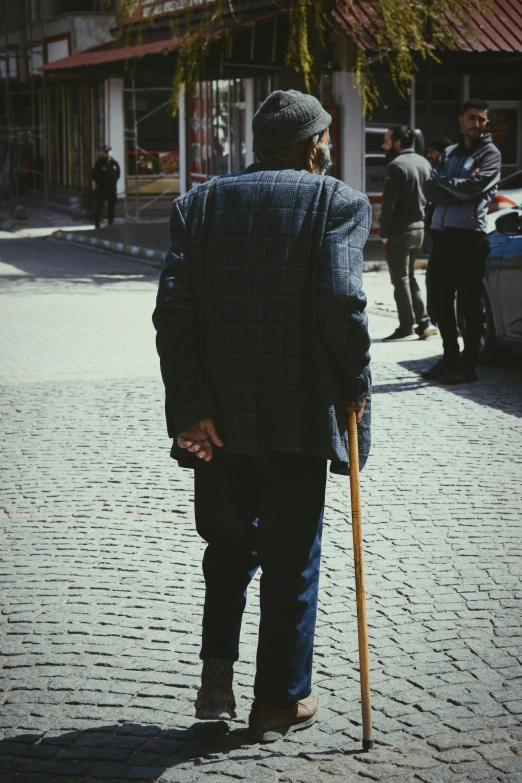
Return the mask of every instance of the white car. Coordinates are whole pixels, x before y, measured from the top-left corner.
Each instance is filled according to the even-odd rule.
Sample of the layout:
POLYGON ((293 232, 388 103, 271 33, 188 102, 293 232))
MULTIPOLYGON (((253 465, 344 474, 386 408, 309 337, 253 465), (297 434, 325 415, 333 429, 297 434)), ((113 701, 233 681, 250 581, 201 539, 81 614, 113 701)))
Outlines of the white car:
POLYGON ((500 181, 498 187, 498 191, 489 204, 488 214, 497 213, 502 210, 509 208, 522 206, 522 169, 511 174, 500 181))

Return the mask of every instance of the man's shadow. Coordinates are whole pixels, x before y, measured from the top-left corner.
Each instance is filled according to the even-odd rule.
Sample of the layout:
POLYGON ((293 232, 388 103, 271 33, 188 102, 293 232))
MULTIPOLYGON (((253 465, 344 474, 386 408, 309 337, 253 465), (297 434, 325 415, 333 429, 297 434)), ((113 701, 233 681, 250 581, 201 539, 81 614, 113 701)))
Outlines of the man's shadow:
POLYGON ((372 389, 372 395, 402 392, 414 392, 435 386, 458 397, 470 399, 482 405, 490 407, 516 417, 522 417, 522 360, 515 356, 506 366, 477 366, 478 381, 460 385, 444 385, 424 380, 420 373, 434 364, 434 358, 401 361, 397 364, 413 375, 385 384, 373 384, 372 389))
MULTIPOLYGON (((301 756, 304 762, 307 757, 302 750, 296 754, 296 746, 289 743, 286 753, 269 744, 261 745, 248 739, 243 728, 232 728, 224 721, 211 722, 198 722, 187 728, 162 728, 158 726, 129 723, 102 725, 89 729, 66 732, 50 731, 43 735, 27 732, 0 741, 0 779, 5 783, 55 783, 62 780, 95 781, 158 781, 169 770, 168 781, 195 781, 199 766, 212 763, 212 772, 219 774, 221 765, 231 761, 235 763, 250 762, 276 757, 301 756), (172 769, 178 767, 178 775, 172 775, 172 769), (228 756, 234 750, 233 759, 228 756)), ((362 752, 355 742, 351 748, 313 748, 314 758, 350 755, 362 752)))

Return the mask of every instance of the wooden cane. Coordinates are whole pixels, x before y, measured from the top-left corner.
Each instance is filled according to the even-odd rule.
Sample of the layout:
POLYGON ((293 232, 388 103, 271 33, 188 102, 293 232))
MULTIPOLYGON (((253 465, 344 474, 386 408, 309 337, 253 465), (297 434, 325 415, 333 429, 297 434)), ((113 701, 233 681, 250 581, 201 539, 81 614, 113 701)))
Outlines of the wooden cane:
POLYGON ((363 734, 362 746, 365 751, 369 750, 373 747, 372 732, 370 684, 369 667, 369 652, 367 626, 362 528, 362 522, 360 492, 357 423, 356 412, 349 412, 348 417, 348 425, 352 527, 355 571, 358 636, 363 734))

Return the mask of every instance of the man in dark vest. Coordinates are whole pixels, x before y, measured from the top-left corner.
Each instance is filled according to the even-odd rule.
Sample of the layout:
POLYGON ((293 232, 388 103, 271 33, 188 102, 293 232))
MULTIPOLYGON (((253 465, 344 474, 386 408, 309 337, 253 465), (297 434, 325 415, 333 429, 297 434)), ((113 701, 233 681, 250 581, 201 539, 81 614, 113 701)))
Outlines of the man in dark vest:
POLYGON ((115 208, 117 200, 117 184, 121 173, 119 163, 112 158, 112 147, 106 146, 103 150, 102 156, 98 159, 92 171, 91 177, 96 185, 96 207, 94 220, 96 228, 99 229, 105 202, 107 202, 108 220, 109 225, 113 225, 115 208))
POLYGON ((206 592, 203 618, 202 683, 196 702, 196 718, 225 720, 234 717, 233 665, 239 656, 239 637, 248 584, 261 566, 261 614, 253 704, 249 721, 249 735, 259 741, 274 741, 292 730, 305 728, 315 721, 319 702, 311 687, 327 459, 337 472, 347 472, 347 411, 358 412, 361 468, 370 448, 370 344, 362 283, 362 252, 372 220, 367 197, 324 173, 329 165, 328 130, 332 118, 314 97, 291 90, 271 93, 253 119, 254 148, 259 162, 240 172, 199 185, 172 203, 169 248, 161 274, 154 320, 166 397, 167 427, 174 440, 173 455, 184 466, 194 465, 196 529, 208 544, 203 561, 206 592))

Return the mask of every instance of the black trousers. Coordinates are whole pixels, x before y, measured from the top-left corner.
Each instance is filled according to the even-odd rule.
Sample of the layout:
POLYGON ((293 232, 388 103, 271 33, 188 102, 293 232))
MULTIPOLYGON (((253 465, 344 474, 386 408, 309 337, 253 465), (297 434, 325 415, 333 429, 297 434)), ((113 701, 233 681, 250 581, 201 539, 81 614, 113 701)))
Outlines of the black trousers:
POLYGON ((115 208, 117 200, 117 193, 115 188, 111 190, 96 190, 96 206, 94 220, 97 229, 99 227, 103 212, 105 202, 107 202, 108 220, 109 225, 113 225, 115 208))
POLYGON ((465 321, 464 340, 463 364, 469 368, 474 368, 478 355, 482 325, 482 315, 481 298, 486 259, 489 252, 489 242, 485 233, 461 229, 447 229, 442 232, 432 231, 433 242, 429 260, 428 309, 431 319, 438 323, 443 342, 444 356, 452 361, 459 359, 459 349, 455 307, 455 298, 456 294, 465 321))
POLYGON ((195 465, 195 513, 197 532, 208 544, 202 561, 206 587, 201 658, 221 658, 238 661, 240 632, 248 585, 259 567, 263 570, 260 582, 260 620, 254 693, 259 700, 277 707, 287 707, 311 694, 313 650, 317 608, 322 526, 326 479, 326 459, 295 453, 263 451, 257 455, 234 454, 216 457, 209 463, 200 462, 195 465))

